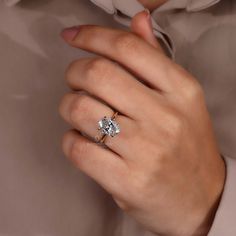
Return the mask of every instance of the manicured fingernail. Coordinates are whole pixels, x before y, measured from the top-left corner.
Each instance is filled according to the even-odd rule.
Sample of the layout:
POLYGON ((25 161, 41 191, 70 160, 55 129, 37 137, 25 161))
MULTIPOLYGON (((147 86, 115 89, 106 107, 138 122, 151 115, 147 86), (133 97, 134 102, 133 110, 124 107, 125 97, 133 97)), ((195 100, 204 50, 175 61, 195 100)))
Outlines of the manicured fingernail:
POLYGON ((67 41, 73 41, 75 39, 79 32, 81 27, 79 26, 72 26, 74 27, 66 28, 61 32, 61 36, 67 41))
POLYGON ((145 8, 144 11, 146 14, 147 19, 150 19, 150 13, 149 9, 145 8))
POLYGON ((149 9, 145 8, 145 10, 144 10, 146 13, 146 17, 148 21, 150 28, 152 28, 151 14, 150 13, 149 9))

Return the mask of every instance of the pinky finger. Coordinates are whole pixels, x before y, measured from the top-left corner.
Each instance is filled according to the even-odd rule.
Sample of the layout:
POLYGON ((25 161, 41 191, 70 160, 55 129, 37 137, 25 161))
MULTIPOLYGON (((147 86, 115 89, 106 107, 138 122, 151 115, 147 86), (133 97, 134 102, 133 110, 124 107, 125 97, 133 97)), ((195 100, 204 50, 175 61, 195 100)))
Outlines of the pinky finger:
POLYGON ((91 141, 80 134, 79 132, 72 130, 65 134, 63 138, 62 144, 63 150, 65 154, 74 164, 78 168, 93 179, 99 184, 107 191, 111 194, 120 195, 122 191, 122 183, 124 180, 126 174, 127 176, 127 166, 124 160, 119 156, 108 149, 98 144, 91 141))

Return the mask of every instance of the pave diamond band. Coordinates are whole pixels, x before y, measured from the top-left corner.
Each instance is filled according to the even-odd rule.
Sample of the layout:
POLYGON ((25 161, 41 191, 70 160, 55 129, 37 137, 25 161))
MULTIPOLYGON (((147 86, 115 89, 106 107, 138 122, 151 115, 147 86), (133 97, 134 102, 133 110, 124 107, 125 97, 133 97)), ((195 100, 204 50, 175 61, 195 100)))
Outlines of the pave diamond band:
POLYGON ((115 137, 119 132, 120 134, 120 129, 119 125, 115 120, 118 114, 118 112, 115 112, 113 116, 110 118, 109 118, 105 116, 100 120, 98 122, 98 131, 99 129, 102 135, 102 136, 98 141, 102 143, 104 143, 105 139, 107 135, 111 137, 115 137))

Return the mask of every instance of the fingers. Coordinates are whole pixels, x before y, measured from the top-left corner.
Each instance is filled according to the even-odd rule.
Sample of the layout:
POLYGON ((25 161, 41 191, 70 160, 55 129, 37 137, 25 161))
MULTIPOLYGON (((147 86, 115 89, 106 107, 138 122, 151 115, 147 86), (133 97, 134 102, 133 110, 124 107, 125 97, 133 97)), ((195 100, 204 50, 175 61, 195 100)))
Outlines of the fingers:
POLYGON ((98 121, 105 116, 110 117, 114 114, 113 110, 109 107, 96 100, 88 95, 76 93, 67 93, 63 98, 59 107, 59 111, 63 119, 75 128, 81 132, 85 133, 95 141, 100 138, 98 127, 98 121))
POLYGON ((147 42, 158 50, 164 54, 164 52, 161 46, 158 41, 153 32, 153 28, 151 20, 150 12, 146 9, 143 11, 138 13, 132 18, 131 25, 131 29, 133 32, 141 37, 147 42))
MULTIPOLYGON (((76 129, 84 133, 93 139, 96 137, 101 138, 100 132, 98 129, 98 121, 102 119, 105 116, 109 118, 115 113, 112 109, 91 97, 86 95, 71 93, 65 96, 62 100, 60 107, 60 113, 63 118, 76 129)), ((119 125, 121 132, 114 137, 107 136, 105 140, 105 145, 124 158, 130 158, 134 156, 134 152, 130 150, 130 145, 134 145, 134 141, 133 137, 136 132, 138 132, 138 128, 135 122, 127 117, 120 115, 118 115, 115 120, 119 125)))
POLYGON ((153 87, 165 91, 170 91, 173 78, 168 76, 174 68, 173 63, 159 51, 149 44, 144 41, 143 39, 132 33, 120 30, 107 28, 98 26, 84 25, 78 28, 74 28, 61 32, 64 38, 70 45, 95 53, 105 56, 120 63, 134 73, 153 87))
POLYGON ((122 191, 122 178, 125 178, 127 175, 127 167, 124 161, 117 155, 109 150, 102 147, 80 135, 77 131, 70 131, 64 136, 62 144, 64 153, 75 165, 79 169, 92 178, 108 191, 110 193, 115 195, 119 195, 122 191))
POLYGON ((157 93, 152 90, 138 81, 130 74, 123 69, 117 64, 107 59, 100 57, 95 58, 85 58, 78 60, 71 64, 66 74, 66 78, 68 82, 70 87, 75 90, 84 90, 106 102, 109 106, 114 108, 117 111, 135 120, 142 119, 150 110, 150 106, 156 102, 157 97, 157 93), (145 104, 142 107, 142 112, 140 112, 140 104, 145 104))

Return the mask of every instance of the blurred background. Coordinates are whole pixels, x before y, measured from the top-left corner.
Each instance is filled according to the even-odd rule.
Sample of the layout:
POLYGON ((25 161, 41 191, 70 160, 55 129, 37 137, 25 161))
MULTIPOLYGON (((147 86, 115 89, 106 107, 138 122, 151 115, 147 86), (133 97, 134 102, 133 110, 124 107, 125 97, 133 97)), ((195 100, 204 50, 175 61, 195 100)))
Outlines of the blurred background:
POLYGON ((136 231, 136 223, 131 223, 127 225, 123 224, 125 216, 118 209, 109 195, 89 178, 76 169, 72 165, 64 156, 61 150, 61 139, 64 132, 69 128, 58 114, 58 105, 64 93, 68 91, 64 78, 64 72, 67 66, 72 60, 85 56, 92 56, 80 50, 73 49, 66 45, 59 36, 61 30, 65 27, 81 24, 99 24, 114 27, 118 27, 111 16, 101 10, 87 0, 23 0, 19 4, 13 7, 6 7, 3 1, 0 1, 0 133, 0 236, 108 236, 128 234, 129 230, 136 231))

